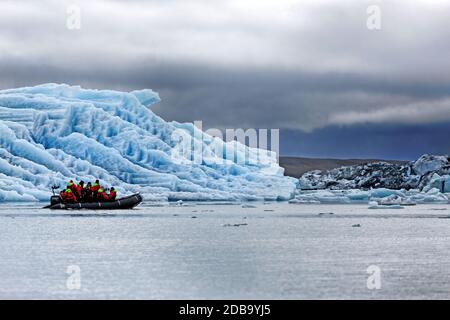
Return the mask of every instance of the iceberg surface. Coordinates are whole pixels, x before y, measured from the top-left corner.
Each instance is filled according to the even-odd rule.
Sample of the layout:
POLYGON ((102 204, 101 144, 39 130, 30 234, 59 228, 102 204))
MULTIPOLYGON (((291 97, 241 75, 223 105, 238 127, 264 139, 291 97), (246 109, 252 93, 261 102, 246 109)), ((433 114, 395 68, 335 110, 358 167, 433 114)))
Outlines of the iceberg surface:
POLYGON ((419 189, 426 192, 434 188, 441 190, 441 192, 446 193, 450 192, 450 156, 429 155, 425 154, 418 159, 410 162, 397 164, 382 162, 376 162, 359 165, 347 166, 324 171, 316 170, 307 172, 300 177, 298 186, 302 189, 333 189, 337 190, 356 189, 392 189, 397 190, 404 189, 408 190, 413 189, 419 189))
POLYGON ((297 179, 283 176, 283 169, 278 166, 275 152, 249 148, 237 142, 225 142, 204 134, 192 124, 187 123, 167 122, 153 113, 149 107, 160 100, 159 95, 151 90, 141 90, 128 93, 108 90, 91 90, 63 84, 45 84, 40 86, 0 90, 0 201, 25 201, 48 200, 51 186, 56 185, 63 187, 68 180, 89 180, 100 179, 104 185, 117 187, 119 194, 141 192, 147 200, 288 200, 294 195, 297 179), (191 153, 180 153, 179 137, 189 140, 196 151, 201 153, 201 161, 196 161, 191 153), (242 164, 238 159, 250 155, 259 158, 256 162, 242 164))
POLYGON ((293 203, 360 203, 375 202, 382 206, 385 205, 409 205, 425 203, 449 203, 450 181, 450 156, 429 155, 425 154, 415 161, 397 164, 382 162, 376 162, 359 165, 341 167, 325 171, 316 170, 307 172, 300 177, 296 197, 289 202, 293 203))

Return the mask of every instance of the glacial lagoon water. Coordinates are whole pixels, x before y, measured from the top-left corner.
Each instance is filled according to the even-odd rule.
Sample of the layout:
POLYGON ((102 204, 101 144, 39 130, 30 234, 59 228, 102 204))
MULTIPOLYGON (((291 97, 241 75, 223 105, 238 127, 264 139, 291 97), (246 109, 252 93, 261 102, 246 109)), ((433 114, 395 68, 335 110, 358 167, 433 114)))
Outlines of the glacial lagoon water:
POLYGON ((304 205, 281 203, 211 204, 201 203, 186 203, 182 205, 142 206, 130 211, 67 211, 55 212, 39 208, 42 204, 0 204, 0 299, 79 299, 332 299, 395 299, 450 298, 450 210, 448 205, 436 204, 420 205, 396 209, 369 210, 366 205, 304 205), (367 281, 374 267, 378 270, 379 289, 368 289, 367 281), (73 288, 73 274, 66 273, 75 270, 79 285, 73 288))

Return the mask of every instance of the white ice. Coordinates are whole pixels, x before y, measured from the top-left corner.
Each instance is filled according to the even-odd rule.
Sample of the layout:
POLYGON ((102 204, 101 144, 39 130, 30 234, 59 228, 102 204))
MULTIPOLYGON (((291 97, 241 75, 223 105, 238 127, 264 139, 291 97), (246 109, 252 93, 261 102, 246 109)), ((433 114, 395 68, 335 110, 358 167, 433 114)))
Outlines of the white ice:
POLYGON ((290 200, 290 203, 296 203, 300 204, 309 203, 325 204, 332 203, 348 204, 353 203, 366 203, 375 202, 381 205, 409 205, 429 203, 438 203, 445 204, 449 202, 447 194, 441 193, 438 189, 433 188, 424 193, 416 189, 408 190, 394 190, 379 188, 380 189, 364 190, 353 189, 345 190, 323 190, 303 191, 299 190, 294 199, 290 200))

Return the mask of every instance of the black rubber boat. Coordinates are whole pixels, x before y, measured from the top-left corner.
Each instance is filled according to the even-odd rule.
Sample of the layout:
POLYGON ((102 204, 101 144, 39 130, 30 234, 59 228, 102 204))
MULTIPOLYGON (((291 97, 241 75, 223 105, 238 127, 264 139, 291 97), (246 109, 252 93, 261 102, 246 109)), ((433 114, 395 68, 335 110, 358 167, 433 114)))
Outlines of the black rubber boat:
POLYGON ((62 203, 60 196, 52 196, 50 199, 51 204, 43 208, 55 210, 80 209, 99 210, 129 209, 131 209, 141 203, 143 199, 141 195, 138 193, 125 197, 121 198, 111 202, 100 202, 78 203, 62 203))

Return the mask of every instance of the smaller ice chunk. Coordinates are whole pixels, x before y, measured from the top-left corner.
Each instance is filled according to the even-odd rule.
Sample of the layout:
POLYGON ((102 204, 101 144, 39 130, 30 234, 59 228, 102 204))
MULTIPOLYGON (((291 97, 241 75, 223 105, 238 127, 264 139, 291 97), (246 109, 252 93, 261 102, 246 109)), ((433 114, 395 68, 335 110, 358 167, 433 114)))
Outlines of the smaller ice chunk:
POLYGON ((370 191, 371 197, 379 198, 383 198, 388 197, 392 195, 401 196, 399 197, 404 197, 404 195, 402 191, 389 189, 383 188, 379 188, 377 189, 373 189, 370 191))
POLYGON ((424 175, 430 172, 437 171, 443 167, 449 164, 447 157, 443 156, 438 156, 430 155, 424 154, 426 155, 422 155, 419 159, 414 162, 413 167, 414 171, 420 175, 424 175))
POLYGON ((305 203, 341 203, 345 204, 351 202, 348 196, 343 193, 329 190, 319 190, 317 191, 307 192, 301 193, 297 195, 296 200, 301 201, 305 203))
POLYGON ((375 201, 371 201, 370 200, 368 209, 403 209, 403 206, 399 205, 400 204, 387 205, 379 204, 379 203, 375 201))

